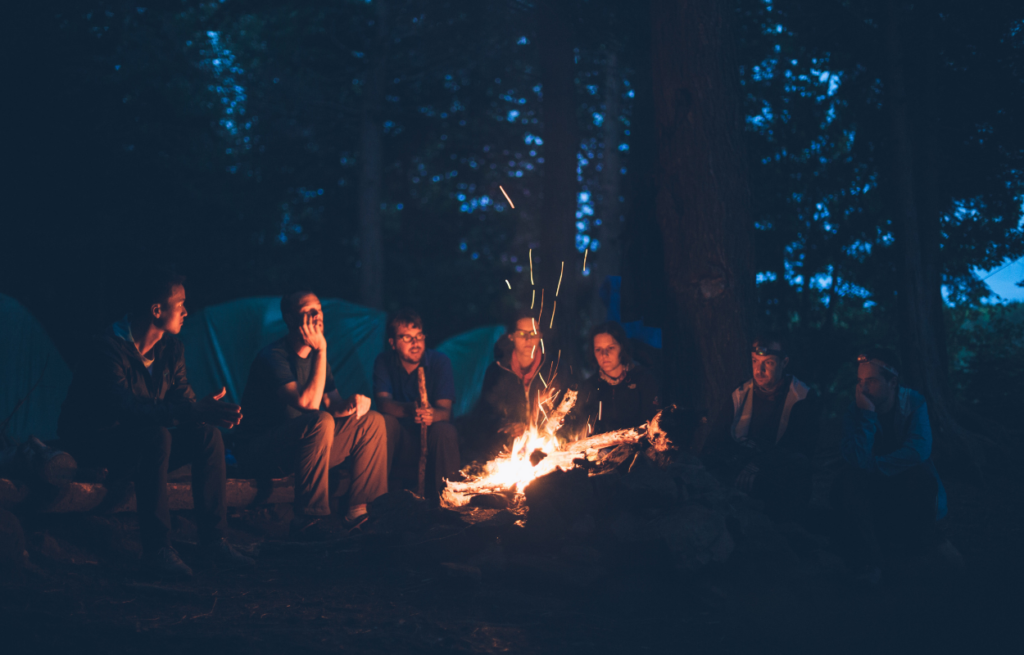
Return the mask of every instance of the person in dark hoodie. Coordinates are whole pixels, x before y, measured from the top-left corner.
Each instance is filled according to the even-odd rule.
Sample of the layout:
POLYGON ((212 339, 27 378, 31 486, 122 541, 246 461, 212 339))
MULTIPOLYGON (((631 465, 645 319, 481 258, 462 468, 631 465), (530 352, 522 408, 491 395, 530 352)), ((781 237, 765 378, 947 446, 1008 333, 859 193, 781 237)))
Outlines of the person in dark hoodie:
POLYGON ((660 393, 658 381, 653 373, 633 360, 628 338, 620 323, 610 321, 596 326, 591 332, 590 349, 598 368, 594 374, 581 384, 577 401, 566 424, 571 432, 580 437, 639 426, 653 418, 660 408, 660 393))
POLYGON ((566 372, 561 370, 558 354, 549 352, 544 343, 544 331, 531 311, 520 311, 507 328, 507 332, 495 346, 495 361, 487 368, 480 397, 473 413, 473 433, 478 442, 470 445, 473 452, 490 454, 523 433, 526 428, 541 419, 538 398, 551 398, 549 405, 557 405, 569 383, 566 372))
POLYGON ((242 420, 240 406, 223 402, 225 390, 198 401, 187 379, 183 344, 172 336, 179 333, 186 316, 184 278, 168 270, 149 270, 140 275, 137 295, 130 313, 100 337, 90 341, 81 356, 59 418, 58 435, 82 465, 109 468, 111 479, 134 479, 145 568, 157 574, 192 576, 191 568, 183 562, 169 541, 170 523, 167 487, 168 471, 192 464, 192 487, 203 560, 224 567, 254 566, 255 562, 239 553, 225 540, 226 518, 225 488, 226 467, 221 428, 233 428, 242 420))
POLYGON ((819 404, 815 393, 804 383, 786 371, 790 361, 781 336, 766 333, 756 337, 751 348, 752 378, 735 390, 713 424, 707 460, 710 468, 722 474, 740 490, 764 501, 766 511, 777 520, 800 519, 810 503, 812 478, 811 462, 819 439, 819 404))

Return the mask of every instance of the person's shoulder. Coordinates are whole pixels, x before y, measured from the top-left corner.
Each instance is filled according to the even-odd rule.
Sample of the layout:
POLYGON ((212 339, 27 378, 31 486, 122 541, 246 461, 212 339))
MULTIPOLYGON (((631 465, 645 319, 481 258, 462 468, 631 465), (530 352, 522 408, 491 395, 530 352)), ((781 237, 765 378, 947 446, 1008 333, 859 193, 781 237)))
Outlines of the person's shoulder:
POLYGON ((905 411, 912 411, 920 408, 926 406, 926 400, 923 394, 911 388, 901 386, 899 389, 899 394, 898 398, 901 409, 905 411))
POLYGON ((451 366, 451 360, 446 354, 438 350, 428 349, 424 351, 424 356, 427 360, 428 366, 438 365, 442 366, 446 365, 451 366))
POLYGON ((635 362, 630 368, 629 373, 631 377, 640 382, 652 382, 656 381, 656 377, 653 371, 649 368, 635 362))
POLYGON ((376 357, 374 361, 374 369, 383 368, 387 368, 390 362, 393 351, 389 350, 382 350, 376 357))

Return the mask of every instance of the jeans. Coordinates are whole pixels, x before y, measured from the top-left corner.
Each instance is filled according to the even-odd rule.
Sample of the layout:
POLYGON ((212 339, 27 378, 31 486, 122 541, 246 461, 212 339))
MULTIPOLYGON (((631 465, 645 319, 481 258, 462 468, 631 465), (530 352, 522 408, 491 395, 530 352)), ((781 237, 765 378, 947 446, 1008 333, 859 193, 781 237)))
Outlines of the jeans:
MULTIPOLYGON (((404 486, 414 486, 418 479, 418 470, 420 455, 420 425, 410 420, 405 420, 389 415, 384 415, 387 432, 389 469, 392 479, 404 486)), ((438 497, 444 485, 443 479, 450 477, 461 468, 458 434, 454 425, 446 421, 432 423, 428 428, 427 439, 428 444, 425 483, 425 494, 429 497, 438 497)))

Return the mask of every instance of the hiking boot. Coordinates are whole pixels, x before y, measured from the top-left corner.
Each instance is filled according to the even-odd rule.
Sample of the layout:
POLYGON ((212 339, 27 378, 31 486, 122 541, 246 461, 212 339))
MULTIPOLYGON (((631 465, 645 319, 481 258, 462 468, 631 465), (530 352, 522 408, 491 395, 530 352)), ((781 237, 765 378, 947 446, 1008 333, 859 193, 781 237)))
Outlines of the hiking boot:
POLYGON ((255 567, 256 563, 254 559, 242 554, 222 537, 221 539, 201 547, 201 557, 205 562, 213 565, 222 570, 231 570, 255 567))
POLYGON ((342 524, 347 534, 361 528, 368 519, 369 517, 368 513, 364 513, 352 519, 348 518, 347 516, 342 518, 342 524))
POLYGON ((146 571, 160 576, 171 577, 192 577, 193 573, 191 568, 183 562, 176 550, 170 546, 165 546, 152 553, 146 553, 143 557, 143 566, 146 571))
POLYGON ((289 527, 289 538, 295 541, 308 542, 328 541, 334 537, 328 525, 326 516, 304 515, 297 515, 292 520, 289 527))

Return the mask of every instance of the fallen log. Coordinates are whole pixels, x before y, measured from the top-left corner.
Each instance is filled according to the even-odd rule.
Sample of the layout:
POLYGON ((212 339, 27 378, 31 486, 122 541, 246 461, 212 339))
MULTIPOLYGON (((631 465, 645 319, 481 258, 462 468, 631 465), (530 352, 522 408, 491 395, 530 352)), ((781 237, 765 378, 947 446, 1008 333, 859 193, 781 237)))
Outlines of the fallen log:
MULTIPOLYGON (((130 482, 126 487, 109 487, 104 484, 72 482, 63 487, 55 497, 41 497, 24 483, 0 478, 0 507, 9 508, 42 500, 33 510, 50 513, 85 512, 99 509, 111 513, 136 511, 136 505, 134 489, 130 482)), ((288 503, 294 500, 293 479, 289 478, 272 479, 270 490, 260 488, 255 479, 227 479, 226 484, 226 504, 230 507, 246 507, 258 500, 262 503, 288 503)), ((193 509, 191 483, 168 483, 168 499, 170 510, 193 509)))

